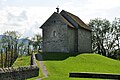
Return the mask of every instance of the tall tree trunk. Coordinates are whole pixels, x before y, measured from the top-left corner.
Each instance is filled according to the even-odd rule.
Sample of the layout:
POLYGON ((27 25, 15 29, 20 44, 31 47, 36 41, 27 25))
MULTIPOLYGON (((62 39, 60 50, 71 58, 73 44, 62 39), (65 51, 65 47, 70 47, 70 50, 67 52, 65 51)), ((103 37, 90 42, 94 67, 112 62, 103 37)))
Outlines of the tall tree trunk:
POLYGON ((11 57, 10 55, 11 59, 10 62, 10 66, 12 66, 13 62, 13 44, 11 47, 11 57))
POLYGON ((15 61, 18 56, 18 54, 17 51, 18 53, 17 46, 17 41, 15 42, 14 53, 14 57, 15 61))
POLYGON ((1 66, 3 69, 3 52, 1 48, 1 66))
POLYGON ((40 45, 37 47, 39 47, 38 50, 39 53, 40 51, 40 45))
POLYGON ((9 67, 10 55, 10 46, 8 44, 7 55, 7 67, 9 67))
POLYGON ((29 43, 28 46, 28 55, 30 55, 29 47, 29 43))
POLYGON ((7 57, 8 53, 7 48, 5 50, 5 55, 6 53, 5 58, 5 62, 4 63, 6 68, 7 66, 7 62, 8 58, 7 60, 8 56, 7 57))
POLYGON ((106 56, 106 51, 102 43, 101 46, 102 47, 101 50, 103 55, 106 56))

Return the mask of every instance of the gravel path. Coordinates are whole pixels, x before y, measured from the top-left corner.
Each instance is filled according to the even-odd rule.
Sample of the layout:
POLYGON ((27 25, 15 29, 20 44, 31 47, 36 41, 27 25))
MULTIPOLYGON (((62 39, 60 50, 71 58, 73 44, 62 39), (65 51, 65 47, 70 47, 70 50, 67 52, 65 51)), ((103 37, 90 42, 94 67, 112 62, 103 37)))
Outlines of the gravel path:
POLYGON ((45 77, 43 77, 39 79, 35 79, 37 80, 41 80, 48 77, 48 72, 45 65, 44 66, 42 55, 38 53, 36 57, 39 62, 41 69, 42 67, 42 72, 44 76, 45 77))

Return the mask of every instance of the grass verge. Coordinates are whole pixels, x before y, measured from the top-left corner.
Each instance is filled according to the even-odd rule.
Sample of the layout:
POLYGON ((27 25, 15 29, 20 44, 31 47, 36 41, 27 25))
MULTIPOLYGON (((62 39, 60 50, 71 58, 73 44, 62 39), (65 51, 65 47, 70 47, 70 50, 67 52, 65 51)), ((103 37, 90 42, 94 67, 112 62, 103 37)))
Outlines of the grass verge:
POLYGON ((72 56, 64 59, 62 58, 61 60, 61 56, 62 55, 57 55, 57 53, 55 54, 56 53, 51 54, 47 53, 43 55, 44 60, 45 60, 44 62, 46 66, 49 73, 49 77, 43 80, 97 80, 95 79, 86 79, 80 78, 82 79, 78 78, 69 78, 69 73, 72 72, 90 72, 105 73, 113 73, 113 74, 115 73, 120 74, 120 68, 119 70, 120 62, 120 61, 114 60, 97 54, 81 54, 76 56, 72 56), (60 59, 55 59, 54 57, 57 56, 60 58, 60 59), (50 56, 54 58, 52 58, 51 60, 50 60, 50 56), (51 55, 49 56, 47 55, 51 55))
POLYGON ((31 65, 30 64, 30 56, 23 56, 18 58, 17 58, 13 65, 11 66, 14 67, 27 66, 31 65))

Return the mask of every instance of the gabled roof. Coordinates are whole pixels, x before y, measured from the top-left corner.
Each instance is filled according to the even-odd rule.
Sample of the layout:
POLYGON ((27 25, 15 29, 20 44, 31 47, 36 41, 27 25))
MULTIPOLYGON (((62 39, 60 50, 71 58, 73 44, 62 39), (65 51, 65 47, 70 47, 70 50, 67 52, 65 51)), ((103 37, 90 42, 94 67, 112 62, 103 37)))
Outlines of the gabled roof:
MULTIPOLYGON (((70 27, 75 28, 72 24, 67 21, 61 14, 57 13, 63 22, 64 22, 70 27)), ((56 12, 55 11, 55 13, 56 13, 56 12)))
POLYGON ((90 27, 88 26, 78 17, 75 15, 64 10, 62 10, 60 13, 54 12, 50 17, 40 28, 42 28, 46 23, 52 16, 57 15, 57 17, 59 17, 59 18, 63 22, 66 23, 69 27, 76 28, 76 29, 79 29, 81 27, 81 28, 84 28, 84 29, 89 30, 91 31, 90 27), (71 22, 74 21, 77 24, 77 27, 71 22), (67 18, 65 16, 69 17, 69 18, 67 18), (64 13, 64 15, 62 13, 64 13), (66 15, 64 16, 64 15, 66 15), (70 19, 71 19, 71 20, 70 19))
POLYGON ((67 21, 62 15, 56 12, 54 12, 45 22, 40 28, 42 28, 47 22, 48 20, 49 22, 49 18, 50 19, 54 16, 56 15, 59 19, 60 20, 64 23, 65 23, 70 27, 75 28, 72 24, 67 21))
POLYGON ((80 27, 85 28, 83 29, 91 30, 89 26, 87 25, 77 16, 64 10, 63 11, 62 9, 61 14, 62 12, 66 14, 70 17, 72 18, 70 19, 73 19, 79 26, 80 27))

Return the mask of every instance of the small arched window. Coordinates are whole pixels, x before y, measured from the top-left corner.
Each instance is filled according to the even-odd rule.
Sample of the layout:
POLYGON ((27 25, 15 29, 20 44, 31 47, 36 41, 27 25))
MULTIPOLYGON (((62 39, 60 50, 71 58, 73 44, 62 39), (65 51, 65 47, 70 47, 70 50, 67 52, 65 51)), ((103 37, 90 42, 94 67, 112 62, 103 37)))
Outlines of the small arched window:
POLYGON ((55 23, 56 23, 56 21, 52 21, 55 23))
POLYGON ((53 37, 56 37, 57 36, 56 31, 53 31, 53 37))

